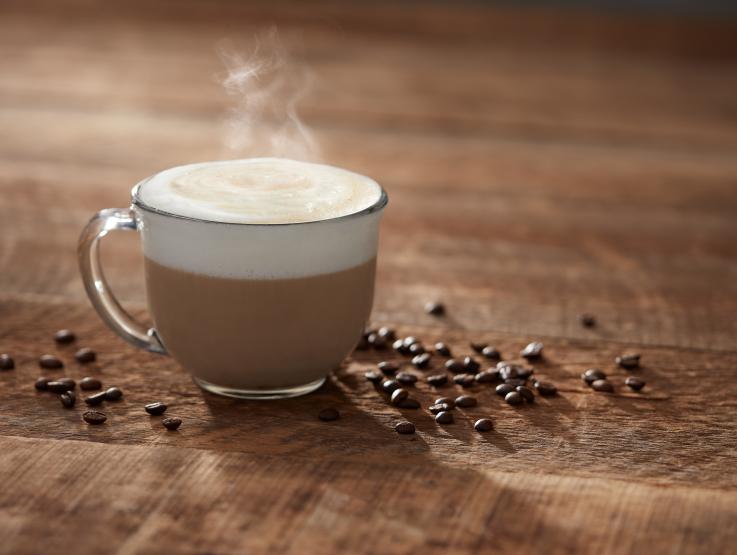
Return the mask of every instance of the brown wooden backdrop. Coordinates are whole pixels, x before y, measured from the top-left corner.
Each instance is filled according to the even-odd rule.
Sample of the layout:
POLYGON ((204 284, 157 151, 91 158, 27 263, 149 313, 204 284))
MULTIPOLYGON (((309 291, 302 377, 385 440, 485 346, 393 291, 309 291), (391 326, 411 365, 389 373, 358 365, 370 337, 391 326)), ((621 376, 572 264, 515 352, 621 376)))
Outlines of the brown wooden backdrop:
MULTIPOLYGON (((15 356, 17 369, 0 373, 0 552, 159 553, 413 553, 418 552, 603 553, 731 553, 737 541, 736 445, 737 277, 737 24, 721 20, 429 4, 177 2, 32 2, 5 0, 0 6, 0 349, 15 356), (463 354, 469 339, 489 341, 511 355, 532 338, 545 341, 547 356, 536 372, 558 383, 562 395, 519 410, 504 405, 488 388, 476 390, 482 405, 441 429, 426 412, 404 414, 419 427, 415 437, 400 437, 391 429, 403 413, 386 405, 360 375, 379 355, 361 354, 316 394, 290 401, 251 404, 203 395, 171 360, 139 353, 108 333, 89 306, 77 275, 75 249, 78 233, 94 210, 127 204, 130 186, 150 173, 175 164, 221 157, 225 109, 216 46, 224 36, 240 42, 272 24, 317 79, 300 110, 319 141, 326 161, 369 174, 386 186, 392 200, 383 227, 374 320, 430 341, 443 337, 463 354), (38 354, 59 351, 72 378, 92 373, 125 389, 125 401, 108 407, 108 424, 92 429, 51 397, 34 392, 38 354), (51 338, 59 327, 70 327, 100 355, 93 368, 80 368, 51 338), (643 353, 643 393, 626 393, 612 358, 632 350, 643 353), (594 395, 577 376, 592 365, 611 372, 617 395, 594 395), (178 433, 168 433, 140 407, 158 398, 185 421, 178 433), (481 436, 469 427, 473 416, 492 416, 497 431, 481 436), (448 317, 434 320, 421 310, 427 299, 443 299, 448 317), (321 424, 314 415, 326 405, 341 408, 341 421, 321 424), (597 328, 583 329, 575 318, 583 311, 597 314, 597 328)), ((136 237, 108 238, 103 252, 117 294, 139 315, 146 309, 136 237)), ((427 405, 435 395, 423 384, 415 395, 427 405)))

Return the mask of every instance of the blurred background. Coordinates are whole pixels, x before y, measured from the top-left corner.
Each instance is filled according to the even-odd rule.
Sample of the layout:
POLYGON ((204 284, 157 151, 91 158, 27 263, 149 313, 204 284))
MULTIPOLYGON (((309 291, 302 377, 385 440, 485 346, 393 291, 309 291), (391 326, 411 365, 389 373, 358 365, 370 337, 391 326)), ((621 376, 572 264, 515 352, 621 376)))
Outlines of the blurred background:
MULTIPOLYGON (((262 142, 279 135, 279 153, 318 159, 373 176, 388 189, 391 200, 382 239, 376 319, 423 324, 420 307, 427 298, 442 298, 454 307, 451 325, 533 334, 582 334, 574 316, 583 310, 605 316, 601 336, 715 347, 710 329, 736 330, 737 281, 733 267, 737 178, 737 30, 734 1, 386 2, 92 1, 3 0, 0 4, 0 186, 2 197, 2 262, 15 272, 0 272, 0 289, 15 294, 84 299, 74 260, 77 235, 90 215, 103 207, 127 205, 131 186, 158 170, 187 162, 263 154, 275 146, 262 142), (241 71, 255 60, 266 60, 266 76, 253 78, 241 71), (250 102, 266 82, 266 103, 250 102), (285 53, 274 62, 273 43, 285 53)), ((132 307, 143 307, 144 294, 137 237, 115 236, 105 244, 106 267, 117 294, 132 307)))

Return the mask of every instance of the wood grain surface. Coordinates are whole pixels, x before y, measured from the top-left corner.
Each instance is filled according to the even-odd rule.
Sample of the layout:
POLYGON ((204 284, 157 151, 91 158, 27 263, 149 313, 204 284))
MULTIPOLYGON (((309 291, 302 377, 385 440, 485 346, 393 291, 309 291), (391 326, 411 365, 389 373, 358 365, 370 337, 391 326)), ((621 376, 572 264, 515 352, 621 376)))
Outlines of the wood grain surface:
MULTIPOLYGON (((0 375, 0 553, 441 553, 732 553, 737 542, 737 388, 737 123, 737 23, 721 20, 458 5, 308 3, 23 1, 6 0, 0 6, 0 352, 13 354, 17 367, 0 375), (286 402, 242 402, 204 394, 171 359, 136 351, 106 329, 85 298, 76 267, 76 238, 87 219, 100 208, 127 205, 130 188, 141 178, 173 164, 248 154, 224 148, 229 101, 220 84, 224 70, 216 50, 224 38, 239 46, 274 23, 298 65, 314 76, 299 108, 320 146, 322 160, 369 174, 385 185, 391 199, 382 228, 374 320, 430 342, 443 339, 459 354, 469 354, 468 340, 492 342, 511 360, 529 340, 543 340, 546 354, 535 373, 558 384, 561 395, 519 408, 508 407, 487 385, 473 387, 480 406, 458 412, 455 424, 439 428, 426 411, 395 410, 361 375, 379 360, 396 358, 390 353, 358 352, 316 393, 286 402), (32 384, 41 375, 97 376, 125 390, 123 401, 106 404, 107 424, 93 428, 32 384), (609 371, 616 393, 594 394, 579 378, 589 366, 609 371), (178 432, 168 432, 142 406, 158 399, 184 421, 178 432), (641 352, 642 369, 629 373, 613 364, 617 354, 641 352), (68 365, 61 371, 39 371, 37 356, 57 353, 68 365), (90 346, 100 353, 95 364, 82 367, 71 356, 77 346, 90 346), (77 331, 76 345, 55 346, 52 333, 63 326, 77 331), (421 310, 428 299, 444 300, 448 316, 433 319, 421 310), (492 417, 496 430, 483 436, 471 428, 474 417, 492 417), (415 436, 398 436, 392 428, 403 417, 417 424, 415 436), (329 405, 342 411, 339 422, 320 423, 316 413, 329 405), (632 373, 648 381, 642 393, 631 393, 622 383, 632 373), (597 314, 598 326, 584 329, 576 318, 582 311, 597 314)), ((146 319, 140 248, 134 233, 106 238, 102 254, 113 289, 133 313, 146 319)), ((459 387, 433 389, 421 381, 412 393, 424 406, 459 387)))

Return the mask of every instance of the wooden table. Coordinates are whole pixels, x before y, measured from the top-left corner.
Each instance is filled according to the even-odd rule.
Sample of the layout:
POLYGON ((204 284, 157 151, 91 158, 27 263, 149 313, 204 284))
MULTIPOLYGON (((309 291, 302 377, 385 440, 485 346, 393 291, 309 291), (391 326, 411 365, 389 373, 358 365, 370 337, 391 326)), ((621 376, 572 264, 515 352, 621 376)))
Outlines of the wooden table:
MULTIPOLYGON (((0 553, 496 553, 735 553, 737 541, 737 190, 737 25, 725 21, 484 8, 480 5, 288 4, 183 1, 107 3, 4 0, 0 9, 0 350, 16 357, 17 369, 0 374, 0 553), (222 92, 216 46, 222 37, 245 38, 272 23, 315 79, 300 107, 328 162, 369 174, 385 185, 391 197, 382 232, 374 321, 431 341, 444 338, 458 354, 468 354, 468 340, 488 341, 512 358, 528 340, 543 340, 546 356, 535 372, 559 385, 561 395, 521 408, 506 406, 489 387, 473 388, 481 406, 461 413, 453 426, 438 427, 426 411, 401 411, 390 407, 362 377, 363 370, 390 354, 359 353, 316 394, 283 402, 239 402, 202 393, 171 360, 136 351, 103 327, 84 295, 76 269, 76 238, 87 219, 99 208, 127 205, 130 186, 148 174, 179 163, 223 157, 223 123, 229 100, 222 92), (105 407, 109 422, 97 428, 81 422, 82 409, 64 410, 53 396, 34 392, 38 355, 60 352, 70 376, 94 375, 125 390, 125 400, 105 407), (640 351, 647 387, 639 394, 627 391, 615 355, 640 351), (100 356, 90 368, 73 363, 74 346, 56 347, 52 332, 68 326, 100 356), (143 412, 142 404, 163 399, 185 423, 173 434, 143 412), (615 395, 593 393, 578 377, 588 367, 602 367, 616 386, 615 395), (444 319, 427 316, 421 306, 429 299, 443 299, 449 310, 444 319), (490 415, 497 429, 483 436, 470 427, 476 415, 490 415), (402 417, 417 423, 416 436, 397 436, 392 426, 402 417), (342 420, 323 424, 315 414, 328 405, 341 409, 342 420), (583 311, 597 315, 598 326, 584 329, 576 318, 583 311)), ((104 260, 115 291, 138 316, 145 312, 140 252, 136 236, 106 238, 104 260)), ((437 394, 422 383, 414 394, 426 407, 437 394)))

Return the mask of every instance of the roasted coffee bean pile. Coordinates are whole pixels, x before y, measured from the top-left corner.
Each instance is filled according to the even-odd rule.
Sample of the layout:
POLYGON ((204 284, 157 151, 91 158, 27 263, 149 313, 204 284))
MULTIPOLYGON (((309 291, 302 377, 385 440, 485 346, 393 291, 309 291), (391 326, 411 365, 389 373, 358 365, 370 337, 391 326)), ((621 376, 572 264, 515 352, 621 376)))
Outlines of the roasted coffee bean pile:
MULTIPOLYGON (((67 377, 53 377, 41 376, 33 383, 36 391, 56 394, 62 407, 68 409, 73 409, 77 403, 77 395, 75 391, 78 385, 81 391, 92 391, 101 390, 103 385, 100 379, 88 376, 82 378, 78 384, 74 379, 67 377)), ((100 405, 104 402, 113 402, 120 401, 123 397, 123 391, 119 388, 114 386, 90 395, 83 398, 85 404, 92 407, 100 405)), ((48 354, 44 354, 38 358, 38 365, 45 370, 56 370, 64 368, 65 364, 59 356, 48 354)), ((77 363, 85 365, 96 361, 98 355, 92 348, 79 348, 73 356, 77 363)), ((82 413, 82 419, 90 425, 99 425, 105 423, 108 417, 105 413, 95 410, 89 410, 82 413)), ((63 329, 56 332, 53 337, 54 341, 60 346, 74 343, 76 339, 75 333, 67 329, 63 329)), ((152 416, 160 416, 166 411, 167 405, 160 402, 152 402, 144 406, 144 410, 152 416)), ((12 370, 16 367, 14 359, 9 354, 0 354, 0 370, 12 370)), ((182 423, 181 419, 174 417, 162 419, 162 425, 169 430, 177 430, 182 423)))

